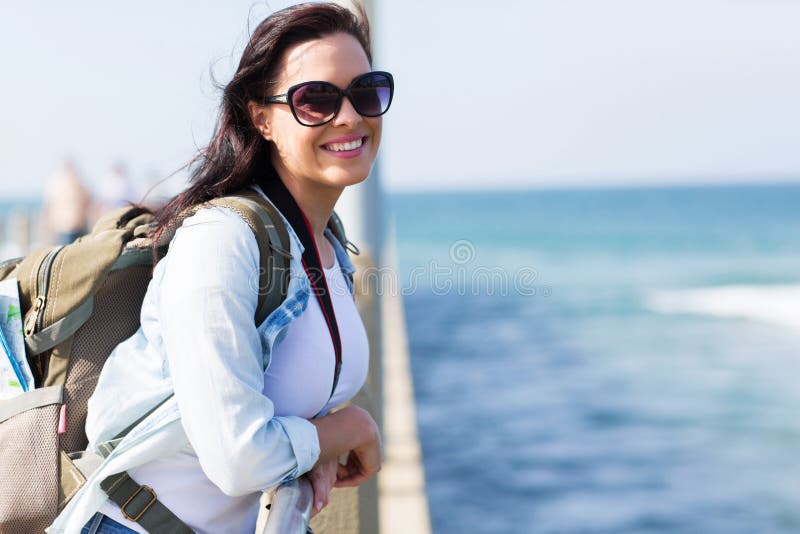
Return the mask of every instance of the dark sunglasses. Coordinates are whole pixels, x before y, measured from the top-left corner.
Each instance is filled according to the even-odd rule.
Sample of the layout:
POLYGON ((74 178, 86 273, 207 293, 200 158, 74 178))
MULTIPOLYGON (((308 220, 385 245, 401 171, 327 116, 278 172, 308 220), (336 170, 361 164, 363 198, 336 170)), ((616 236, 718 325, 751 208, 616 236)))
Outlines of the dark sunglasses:
POLYGON ((355 77, 346 89, 342 90, 329 82, 321 81, 304 82, 291 87, 283 94, 266 97, 266 103, 288 104, 297 122, 305 126, 321 126, 331 121, 338 114, 344 97, 348 97, 354 108, 361 115, 367 117, 376 117, 388 112, 393 96, 394 84, 392 75, 388 72, 374 71, 355 77))

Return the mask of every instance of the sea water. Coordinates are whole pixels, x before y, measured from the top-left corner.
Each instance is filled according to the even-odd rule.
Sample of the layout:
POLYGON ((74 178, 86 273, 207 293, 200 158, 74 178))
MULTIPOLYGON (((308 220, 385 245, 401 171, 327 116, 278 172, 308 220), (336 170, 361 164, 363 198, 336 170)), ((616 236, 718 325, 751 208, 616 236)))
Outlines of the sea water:
MULTIPOLYGON (((775 186, 391 195, 386 202, 396 229, 400 262, 399 280, 404 297, 432 522, 435 533, 800 533, 800 201, 800 186, 775 186)), ((0 216, 35 207, 36 201, 0 201, 0 216)))
POLYGON ((396 194, 387 199, 396 230, 427 487, 435 533, 800 533, 800 186, 760 186, 415 194, 396 194))

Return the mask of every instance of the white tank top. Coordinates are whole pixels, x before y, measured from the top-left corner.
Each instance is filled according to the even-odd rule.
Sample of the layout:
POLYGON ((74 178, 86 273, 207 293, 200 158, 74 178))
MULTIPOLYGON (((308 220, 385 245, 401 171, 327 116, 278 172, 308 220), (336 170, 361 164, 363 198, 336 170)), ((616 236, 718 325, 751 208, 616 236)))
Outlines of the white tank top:
MULTIPOLYGON (((333 267, 324 269, 342 342, 342 366, 336 390, 330 398, 335 364, 335 354, 330 334, 320 305, 312 292, 305 311, 290 324, 282 342, 274 347, 269 367, 266 372, 263 393, 273 401, 276 416, 296 415, 309 419, 351 399, 364 384, 368 370, 369 350, 366 332, 335 255, 333 267)), ((232 497, 224 494, 204 475, 198 459, 190 445, 177 454, 151 462, 128 472, 136 482, 152 487, 162 503, 199 534, 220 532, 250 534, 255 530, 260 494, 232 497)), ((124 518, 118 506, 109 499, 99 511, 137 532, 147 533, 142 527, 124 518)))
POLYGON ((264 394, 274 402, 276 416, 296 415, 309 419, 320 413, 324 413, 350 399, 361 387, 365 381, 368 365, 368 348, 365 330, 338 263, 334 258, 334 266, 324 269, 342 342, 342 368, 336 390, 329 401, 334 376, 335 356, 333 345, 321 307, 314 294, 309 298, 308 307, 290 326, 286 336, 274 352, 265 379, 264 394))

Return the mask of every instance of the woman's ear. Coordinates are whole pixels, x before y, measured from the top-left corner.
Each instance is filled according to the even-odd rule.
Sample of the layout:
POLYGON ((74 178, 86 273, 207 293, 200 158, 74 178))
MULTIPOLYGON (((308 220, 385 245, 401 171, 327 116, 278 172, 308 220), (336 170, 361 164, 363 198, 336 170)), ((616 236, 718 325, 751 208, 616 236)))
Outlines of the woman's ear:
POLYGON ((262 106, 251 100, 247 104, 250 118, 254 126, 260 133, 265 140, 272 141, 271 134, 269 116, 268 110, 266 106, 262 106))

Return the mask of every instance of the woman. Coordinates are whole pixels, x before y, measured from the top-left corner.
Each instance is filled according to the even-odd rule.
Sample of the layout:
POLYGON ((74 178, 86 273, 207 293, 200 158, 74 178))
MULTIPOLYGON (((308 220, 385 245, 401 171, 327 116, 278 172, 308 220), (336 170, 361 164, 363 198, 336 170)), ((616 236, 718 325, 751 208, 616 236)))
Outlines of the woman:
POLYGON ((313 484, 316 512, 326 505, 332 486, 355 486, 378 472, 382 459, 377 426, 367 412, 353 405, 329 415, 330 409, 350 399, 365 381, 368 358, 367 338, 352 299, 348 276, 353 270, 347 254, 326 226, 342 189, 367 179, 381 140, 381 115, 389 109, 393 88, 391 74, 372 71, 367 20, 335 4, 306 4, 276 12, 258 26, 245 49, 237 71, 225 89, 217 129, 194 170, 192 185, 159 213, 160 230, 167 229, 190 206, 250 187, 268 196, 282 214, 292 238, 288 298, 259 326, 253 320, 257 299, 253 281, 258 280, 259 256, 255 235, 239 216, 224 208, 204 208, 183 222, 172 240, 167 256, 157 264, 143 304, 140 331, 117 347, 105 366, 90 404, 86 427, 91 448, 97 448, 167 398, 153 413, 128 433, 54 523, 53 530, 96 532, 146 532, 142 518, 137 524, 101 491, 99 483, 114 473, 127 472, 137 485, 147 486, 135 499, 155 500, 194 532, 254 532, 260 492, 306 473, 313 484), (315 262, 325 276, 307 270, 315 262), (338 465, 340 455, 347 455, 347 465, 338 465))

